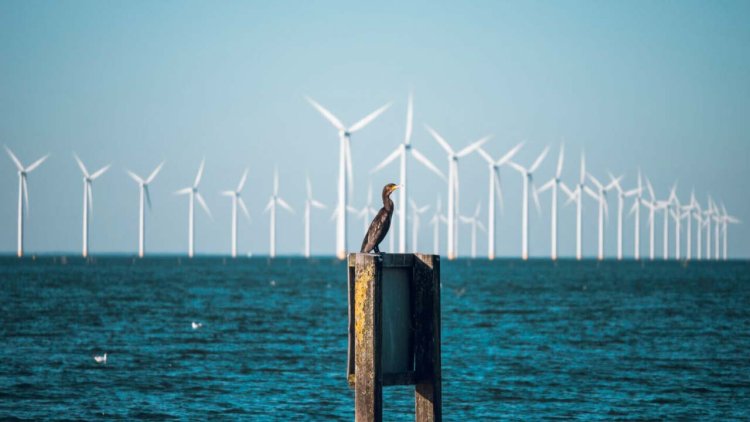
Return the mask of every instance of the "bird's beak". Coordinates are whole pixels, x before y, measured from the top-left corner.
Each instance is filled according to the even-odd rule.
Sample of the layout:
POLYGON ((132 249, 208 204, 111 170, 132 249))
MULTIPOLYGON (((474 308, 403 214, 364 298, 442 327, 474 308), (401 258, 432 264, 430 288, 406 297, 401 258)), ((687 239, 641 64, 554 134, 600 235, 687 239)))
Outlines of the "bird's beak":
POLYGON ((391 193, 392 192, 398 189, 403 187, 403 185, 396 185, 391 189, 391 193))

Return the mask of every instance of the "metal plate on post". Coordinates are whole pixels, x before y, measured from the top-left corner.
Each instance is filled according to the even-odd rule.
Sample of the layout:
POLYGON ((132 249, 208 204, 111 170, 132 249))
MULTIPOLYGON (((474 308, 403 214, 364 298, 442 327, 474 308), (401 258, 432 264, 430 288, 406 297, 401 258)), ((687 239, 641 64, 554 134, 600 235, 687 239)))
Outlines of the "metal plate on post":
POLYGON ((382 287, 382 370, 384 375, 405 373, 413 370, 412 344, 413 340, 412 319, 412 301, 410 295, 411 290, 410 286, 412 274, 412 269, 407 267, 398 267, 396 268, 383 268, 382 287))

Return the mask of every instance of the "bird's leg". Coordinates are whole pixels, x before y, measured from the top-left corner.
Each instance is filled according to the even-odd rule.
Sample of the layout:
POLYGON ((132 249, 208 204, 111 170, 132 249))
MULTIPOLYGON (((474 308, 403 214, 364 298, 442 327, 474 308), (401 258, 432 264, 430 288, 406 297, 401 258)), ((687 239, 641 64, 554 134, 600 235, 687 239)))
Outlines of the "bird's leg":
POLYGON ((373 250, 375 254, 376 253, 379 254, 381 253, 378 246, 376 245, 373 250))

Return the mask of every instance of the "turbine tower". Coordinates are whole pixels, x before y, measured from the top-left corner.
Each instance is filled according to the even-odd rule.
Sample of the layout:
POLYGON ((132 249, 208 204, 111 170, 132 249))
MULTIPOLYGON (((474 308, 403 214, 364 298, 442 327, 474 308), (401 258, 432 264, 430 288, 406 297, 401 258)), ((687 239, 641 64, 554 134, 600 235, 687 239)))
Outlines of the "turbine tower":
POLYGON ((558 194, 558 189, 561 183, 561 175, 564 157, 564 146, 561 144, 555 176, 541 187, 538 192, 542 193, 551 188, 551 221, 550 225, 551 229, 550 239, 551 245, 550 252, 552 260, 557 260, 558 256, 558 202, 557 198, 558 194))
POLYGON ((598 180, 592 174, 588 173, 588 177, 598 190, 595 191, 587 186, 584 188, 587 194, 599 203, 598 216, 598 246, 597 259, 601 261, 604 259, 604 237, 605 233, 604 222, 605 216, 608 217, 608 207, 606 195, 609 190, 610 190, 618 183, 622 176, 612 180, 609 184, 605 186, 598 180))
POLYGON ((312 208, 325 209, 326 207, 324 204, 314 198, 312 192, 312 188, 309 176, 309 174, 306 179, 306 183, 307 197, 305 202, 304 219, 305 232, 304 237, 304 256, 308 259, 311 255, 311 212, 312 208))
POLYGON ((649 258, 652 262, 655 257, 654 229, 655 223, 655 212, 661 208, 656 201, 653 189, 649 180, 647 178, 646 181, 647 187, 651 200, 642 199, 642 205, 648 208, 649 212, 649 258))
POLYGON ((293 214, 295 212, 288 203, 278 195, 279 187, 278 171, 275 167, 274 171, 273 188, 273 193, 264 211, 265 212, 270 212, 270 243, 269 254, 270 258, 274 258, 276 255, 276 206, 278 205, 293 214))
POLYGON ((83 196, 83 212, 82 255, 85 259, 89 254, 89 215, 93 209, 93 203, 92 182, 103 174, 109 169, 110 165, 107 165, 101 168, 92 174, 90 174, 85 166, 78 156, 74 152, 74 157, 83 174, 83 183, 84 187, 83 196))
POLYGON ((429 224, 433 226, 433 254, 439 255, 440 237, 440 224, 445 222, 445 217, 442 213, 441 197, 438 194, 436 205, 435 212, 429 224))
MULTIPOLYGON (((408 221, 406 209, 407 201, 410 201, 407 193, 410 185, 407 183, 408 167, 409 169, 408 157, 411 156, 422 164, 428 169, 445 181, 445 176, 434 164, 415 148, 411 145, 411 140, 413 124, 413 98, 410 93, 408 100, 407 109, 406 131, 403 143, 399 145, 396 149, 370 172, 372 174, 379 171, 395 160, 396 158, 400 158, 400 184, 402 187, 399 194, 398 209, 398 222, 399 244, 398 249, 399 253, 404 253, 410 250, 408 243, 408 221)), ((415 247, 412 251, 416 252, 415 247)))
POLYGON ((420 215, 428 211, 431 205, 426 205, 420 208, 413 199, 410 199, 410 206, 412 214, 412 238, 413 248, 414 252, 418 252, 418 237, 420 225, 420 215))
POLYGON ((495 193, 497 197, 502 213, 503 209, 503 204, 500 173, 500 167, 508 162, 520 149, 525 142, 521 142, 496 161, 485 151, 481 147, 476 151, 487 161, 489 170, 489 187, 488 210, 488 259, 492 261, 495 257, 496 238, 495 221, 495 193))
POLYGON ((151 200, 149 190, 149 186, 160 171, 165 162, 159 164, 145 180, 131 171, 130 170, 126 170, 130 177, 139 184, 139 191, 140 195, 139 206, 139 232, 138 255, 139 258, 143 258, 145 251, 145 205, 148 204, 148 208, 151 209, 151 200))
POLYGON ((703 225, 704 225, 702 217, 703 215, 700 204, 696 201, 694 195, 691 200, 692 212, 692 216, 696 221, 696 256, 697 260, 702 260, 702 245, 703 247, 702 239, 703 225))
POLYGON ((694 192, 691 192, 690 203, 681 207, 682 214, 680 218, 685 218, 687 222, 686 233, 686 260, 689 261, 692 259, 692 219, 693 221, 692 212, 694 211, 696 203, 695 198, 694 192))
POLYGON ((669 200, 668 201, 671 207, 670 212, 674 222, 675 234, 675 259, 679 261, 682 259, 681 254, 681 224, 683 216, 682 207, 676 194, 676 184, 670 192, 669 200))
POLYGON ((428 125, 424 125, 435 140, 447 153, 449 170, 448 181, 448 229, 447 241, 448 249, 448 259, 453 261, 457 256, 457 249, 458 227, 456 217, 459 206, 459 198, 460 188, 458 172, 458 165, 459 159, 466 156, 479 148, 491 138, 488 136, 484 137, 470 144, 456 153, 444 138, 428 125))
POLYGON ((246 205, 241 195, 241 191, 242 191, 247 178, 248 171, 246 168, 235 190, 228 190, 221 192, 221 194, 232 198, 231 236, 231 257, 236 258, 237 254, 238 232, 238 223, 237 214, 238 204, 249 223, 250 219, 250 215, 246 205))
POLYGON ((527 260, 529 256, 528 249, 529 220, 528 209, 528 200, 530 185, 532 189, 532 194, 537 211, 540 212, 540 207, 537 192, 533 185, 533 174, 540 165, 548 153, 549 147, 545 147, 541 154, 537 158, 528 169, 512 161, 507 163, 522 175, 523 179, 522 217, 522 259, 527 260))
POLYGON ((338 130, 339 138, 339 161, 338 190, 336 242, 336 254, 339 259, 345 259, 348 250, 347 231, 347 216, 346 209, 349 204, 348 199, 353 181, 353 174, 350 145, 351 135, 369 124, 390 107, 391 103, 386 104, 363 118, 348 128, 334 115, 321 105, 311 98, 306 97, 307 101, 325 118, 338 130))
POLYGON ((16 166, 19 178, 18 209, 17 253, 18 258, 23 257, 24 249, 24 213, 28 218, 29 207, 28 190, 27 175, 42 164, 49 156, 49 153, 25 168, 21 162, 10 149, 9 147, 5 146, 5 149, 16 166))
POLYGON ((194 217, 194 208, 195 200, 197 200, 200 205, 209 217, 212 218, 211 213, 204 199, 198 190, 198 186, 203 175, 205 160, 202 160, 195 179, 193 185, 179 190, 174 193, 177 195, 189 195, 189 208, 188 231, 188 257, 191 258, 194 256, 194 236, 195 232, 194 217))
POLYGON ((712 256, 711 241, 711 222, 713 214, 712 200, 710 196, 708 198, 706 210, 703 211, 704 217, 704 224, 706 228, 706 251, 705 255, 707 260, 711 260, 712 256))
POLYGON ((582 260, 582 203, 586 171, 585 170, 585 157, 583 153, 581 155, 579 182, 572 191, 563 181, 560 184, 561 189, 565 192, 568 197, 566 205, 573 201, 576 201, 576 260, 582 260))
POLYGON ((616 178, 610 173, 610 179, 612 184, 613 182, 618 195, 617 226, 617 260, 623 260, 623 216, 626 197, 639 195, 639 188, 635 188, 628 191, 623 190, 619 182, 621 178, 616 178))
POLYGON ((460 221, 471 226, 471 258, 475 259, 477 255, 477 230, 478 228, 484 232, 487 232, 484 226, 479 219, 480 210, 480 203, 478 203, 475 212, 471 217, 459 216, 460 221))

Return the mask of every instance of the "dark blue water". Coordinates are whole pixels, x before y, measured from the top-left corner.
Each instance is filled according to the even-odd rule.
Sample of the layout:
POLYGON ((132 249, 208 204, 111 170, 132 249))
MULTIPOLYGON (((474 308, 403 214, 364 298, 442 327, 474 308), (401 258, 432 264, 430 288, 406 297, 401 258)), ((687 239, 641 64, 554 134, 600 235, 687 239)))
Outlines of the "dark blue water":
MULTIPOLYGON (((344 420, 353 418, 353 394, 345 380, 347 334, 346 271, 344 263, 328 259, 309 261, 292 259, 227 261, 207 258, 197 260, 101 258, 92 263, 46 257, 34 261, 0 257, 0 416, 36 419, 158 418, 203 419, 344 420), (92 355, 108 352, 107 365, 95 364, 92 355), (204 323, 202 329, 192 330, 191 321, 204 323)), ((598 419, 750 419, 750 265, 746 262, 712 263, 620 263, 521 261, 442 261, 444 415, 446 420, 573 418, 598 419)), ((385 420, 413 420, 413 391, 406 387, 385 388, 385 420)))

